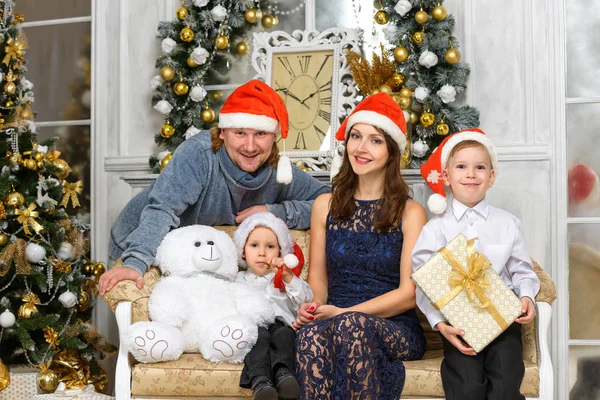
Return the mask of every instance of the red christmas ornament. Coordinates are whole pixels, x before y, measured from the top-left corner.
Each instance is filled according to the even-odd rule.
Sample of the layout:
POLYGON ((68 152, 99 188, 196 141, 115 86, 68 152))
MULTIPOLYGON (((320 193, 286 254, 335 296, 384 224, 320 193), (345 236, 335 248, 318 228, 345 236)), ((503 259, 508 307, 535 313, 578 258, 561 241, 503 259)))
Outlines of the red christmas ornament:
POLYGON ((571 167, 568 172, 568 193, 569 203, 574 205, 584 203, 582 202, 591 203, 596 202, 600 197, 600 182, 597 174, 587 166, 583 164, 576 164, 571 167))

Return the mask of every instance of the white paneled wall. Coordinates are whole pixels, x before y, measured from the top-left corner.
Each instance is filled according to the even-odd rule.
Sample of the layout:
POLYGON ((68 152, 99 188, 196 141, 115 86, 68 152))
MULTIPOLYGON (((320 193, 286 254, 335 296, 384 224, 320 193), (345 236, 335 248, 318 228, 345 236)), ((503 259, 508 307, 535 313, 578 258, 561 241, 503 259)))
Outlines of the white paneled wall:
MULTIPOLYGON (((478 107, 481 112, 481 126, 498 146, 500 164, 498 179, 489 196, 490 202, 518 216, 523 222, 531 254, 554 277, 560 261, 554 248, 564 245, 552 229, 556 228, 555 212, 562 207, 553 176, 558 158, 553 152, 565 131, 560 122, 565 118, 556 115, 562 92, 561 64, 556 51, 562 44, 562 37, 556 33, 561 13, 559 2, 508 0, 447 0, 444 4, 457 21, 455 31, 463 58, 472 66, 465 103, 478 107)), ((173 0, 95 0, 93 17, 94 31, 93 85, 94 89, 94 192, 93 249, 95 258, 105 261, 110 226, 133 193, 131 186, 122 180, 121 176, 143 175, 149 173, 147 161, 150 154, 156 152, 153 139, 163 120, 151 106, 150 78, 157 73, 153 66, 161 48, 156 36, 158 21, 172 18, 180 2, 173 0)), ((113 339, 117 337, 112 315, 106 308, 98 307, 98 330, 113 339)), ((564 345, 566 338, 559 335, 554 341, 554 355, 563 354, 556 349, 564 345)), ((554 320, 566 324, 565 316, 555 313, 554 320)), ((336 0, 344 7, 351 7, 351 2, 344 0, 336 0)), ((311 0, 307 0, 307 9, 312 9, 311 0)), ((561 360, 554 360, 555 365, 562 364, 561 360)))

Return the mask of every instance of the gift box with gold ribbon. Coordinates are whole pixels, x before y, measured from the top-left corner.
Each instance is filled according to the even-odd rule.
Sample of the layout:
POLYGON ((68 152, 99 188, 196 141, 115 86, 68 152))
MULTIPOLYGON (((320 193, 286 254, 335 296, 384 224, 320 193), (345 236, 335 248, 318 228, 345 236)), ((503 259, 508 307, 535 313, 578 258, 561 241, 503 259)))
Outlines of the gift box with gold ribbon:
POLYGON ((463 329, 465 334, 462 338, 478 353, 510 326, 521 313, 521 302, 492 267, 488 258, 475 250, 475 239, 468 240, 460 233, 444 247, 436 252, 424 265, 412 274, 412 279, 452 326, 463 329))

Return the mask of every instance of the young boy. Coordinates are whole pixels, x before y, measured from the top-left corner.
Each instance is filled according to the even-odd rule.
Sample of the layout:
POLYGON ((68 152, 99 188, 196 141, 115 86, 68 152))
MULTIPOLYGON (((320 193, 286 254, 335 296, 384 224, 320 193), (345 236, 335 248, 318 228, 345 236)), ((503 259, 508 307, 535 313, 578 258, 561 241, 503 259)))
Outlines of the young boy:
POLYGON ((445 139, 421 168, 421 172, 434 193, 428 201, 428 207, 435 215, 424 227, 412 252, 412 263, 414 271, 424 265, 435 252, 461 233, 469 239, 477 238, 476 245, 478 251, 489 258, 494 269, 522 301, 522 316, 478 354, 462 340, 463 329, 448 324, 439 310, 434 307, 421 290, 417 289, 417 304, 433 328, 442 334, 444 349, 444 360, 441 367, 442 382, 447 400, 524 399, 520 392, 520 387, 524 374, 524 365, 522 361, 521 324, 527 324, 534 320, 535 312, 534 299, 539 289, 539 282, 525 245, 521 222, 508 212, 488 205, 485 199, 486 192, 493 185, 497 171, 497 157, 493 144, 479 128, 454 133, 445 139), (453 198, 452 203, 447 210, 443 185, 450 187, 453 198))
POLYGON ((293 373, 295 332, 290 325, 295 321, 298 309, 303 303, 311 301, 313 294, 308 284, 297 276, 301 270, 297 256, 301 257, 301 251, 294 242, 284 221, 269 212, 262 212, 253 215, 244 220, 233 235, 238 254, 239 265, 249 268, 238 273, 236 281, 252 285, 258 290, 264 290, 276 313, 275 323, 266 328, 259 328, 257 342, 245 359, 245 364, 240 381, 240 387, 251 388, 254 392, 252 399, 259 400, 295 399, 299 394, 299 385, 293 373), (282 280, 278 279, 279 269, 282 280))

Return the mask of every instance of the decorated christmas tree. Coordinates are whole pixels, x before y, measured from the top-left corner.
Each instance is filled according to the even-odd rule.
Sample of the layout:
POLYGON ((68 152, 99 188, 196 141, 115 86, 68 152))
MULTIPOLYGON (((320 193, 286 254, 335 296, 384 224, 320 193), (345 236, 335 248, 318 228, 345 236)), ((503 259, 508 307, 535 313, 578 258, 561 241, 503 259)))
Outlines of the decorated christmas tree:
POLYGON ((469 71, 468 65, 462 62, 457 39, 453 35, 455 21, 442 4, 443 0, 374 0, 374 5, 377 10, 374 17, 377 24, 384 25, 383 31, 388 41, 393 44, 392 52, 395 65, 393 78, 383 87, 372 89, 387 91, 396 98, 397 102, 409 115, 411 130, 409 139, 412 143, 412 158, 406 167, 418 168, 444 138, 448 134, 479 125, 479 113, 477 109, 467 105, 458 106, 459 96, 465 92, 469 71))
MULTIPOLYGON (((0 132, 0 253, 0 359, 7 366, 25 364, 42 368, 37 380, 41 388, 52 392, 61 380, 70 388, 93 383, 100 392, 106 387, 106 375, 97 361, 98 356, 114 350, 94 329, 90 321, 98 278, 104 271, 104 266, 86 258, 90 246, 84 234, 88 227, 72 216, 79 204, 82 182, 69 179, 70 167, 62 158, 54 139, 38 143, 31 105, 34 99, 32 83, 26 79, 25 42, 21 30, 22 16, 13 14, 13 0, 0 1, 0 132)), ((6 369, 0 365, 0 382, 6 382, 6 369)))
MULTIPOLYGON (((169 162, 173 151, 187 138, 212 125, 217 117, 217 112, 224 100, 224 92, 217 90, 208 93, 204 86, 230 83, 228 72, 234 63, 243 58, 249 58, 252 28, 259 23, 266 29, 272 28, 278 24, 278 12, 276 4, 265 0, 256 1, 248 0, 183 0, 174 20, 161 22, 158 29, 158 36, 161 41, 162 55, 156 60, 156 67, 160 72, 152 80, 151 84, 155 91, 152 101, 152 106, 166 118, 155 138, 156 145, 166 150, 150 158, 150 166, 156 174, 169 162)), ((301 2, 296 8, 301 8, 305 3, 301 2)))

